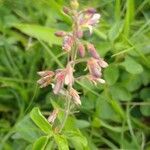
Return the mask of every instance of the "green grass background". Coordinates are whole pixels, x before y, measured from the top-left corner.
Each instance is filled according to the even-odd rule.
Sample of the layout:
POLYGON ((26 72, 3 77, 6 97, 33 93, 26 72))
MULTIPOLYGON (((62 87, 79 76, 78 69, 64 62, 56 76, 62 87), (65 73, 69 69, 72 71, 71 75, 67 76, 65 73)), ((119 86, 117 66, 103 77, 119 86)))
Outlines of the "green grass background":
MULTIPOLYGON (((78 109, 80 112, 70 116, 65 127, 65 131, 62 136, 53 138, 46 136, 48 133, 43 133, 44 127, 39 124, 40 130, 30 119, 29 114, 34 106, 39 107, 43 115, 47 117, 50 111, 55 107, 60 107, 63 103, 63 99, 53 95, 50 87, 41 90, 36 83, 38 77, 36 72, 40 70, 49 69, 53 70, 64 66, 66 57, 61 48, 61 40, 54 36, 54 31, 61 30, 69 31, 71 28, 71 21, 69 17, 62 12, 62 7, 69 4, 69 0, 0 0, 0 149, 9 150, 29 150, 33 148, 39 150, 44 149, 57 149, 57 145, 60 150, 68 150, 64 145, 69 145, 70 149, 83 150, 116 149, 129 150, 149 150, 150 148, 150 51, 150 0, 79 0, 80 8, 95 7, 102 17, 92 36, 85 36, 85 39, 94 43, 100 55, 109 63, 109 67, 103 71, 103 76, 106 81, 106 85, 93 86, 84 80, 76 83, 76 87, 81 93, 82 106, 78 109)), ((77 75, 81 75, 85 66, 80 65, 76 67, 77 75)), ((59 116, 60 121, 63 116, 59 116)))

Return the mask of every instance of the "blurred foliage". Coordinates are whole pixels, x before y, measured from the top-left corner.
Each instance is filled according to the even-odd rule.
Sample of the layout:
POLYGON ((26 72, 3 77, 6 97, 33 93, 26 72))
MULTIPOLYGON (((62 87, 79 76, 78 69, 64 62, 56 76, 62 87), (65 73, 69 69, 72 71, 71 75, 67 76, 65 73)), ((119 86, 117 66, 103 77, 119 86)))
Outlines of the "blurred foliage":
MULTIPOLYGON (((62 67, 65 63, 64 54, 61 50, 61 40, 54 36, 55 30, 70 30, 71 24, 70 18, 62 12, 62 7, 69 4, 69 0, 4 0, 0 0, 0 149, 9 150, 43 150, 56 149, 65 150, 69 149, 84 150, 112 149, 135 150, 150 150, 150 104, 150 40, 150 0, 79 0, 81 8, 94 7, 101 13, 102 17, 100 24, 95 30, 93 36, 89 38, 88 33, 85 39, 92 41, 101 55, 109 62, 109 66, 104 72, 104 78, 108 84, 103 85, 93 86, 85 81, 78 82, 76 86, 81 93, 82 107, 77 109, 81 112, 70 116, 67 121, 63 135, 54 134, 50 126, 44 117, 48 116, 53 107, 61 107, 63 104, 63 100, 53 95, 49 87, 40 91, 36 83, 37 77, 36 72, 43 69, 56 69, 57 66, 62 67), (31 109, 36 106, 41 109, 36 108, 31 109)), ((83 70, 83 66, 77 66, 78 73, 83 70)), ((62 114, 59 115, 58 121, 62 121, 62 114)))

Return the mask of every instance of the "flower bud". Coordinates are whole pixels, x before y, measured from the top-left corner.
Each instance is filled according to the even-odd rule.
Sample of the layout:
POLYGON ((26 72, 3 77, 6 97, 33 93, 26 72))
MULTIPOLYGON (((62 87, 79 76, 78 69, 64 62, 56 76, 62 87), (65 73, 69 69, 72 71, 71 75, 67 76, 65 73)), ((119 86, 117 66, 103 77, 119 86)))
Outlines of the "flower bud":
POLYGON ((85 55, 85 48, 83 44, 81 42, 78 46, 78 52, 80 56, 80 57, 84 57, 85 55))
POLYGON ((65 14, 69 14, 70 13, 70 9, 66 7, 63 7, 63 11, 65 14))
POLYGON ((108 63, 101 58, 100 58, 98 62, 99 66, 103 68, 104 68, 108 67, 108 63))
POLYGON ((58 71, 56 74, 55 79, 56 77, 56 83, 53 90, 54 94, 58 94, 63 87, 65 78, 65 73, 63 69, 62 71, 58 71))
POLYGON ((100 57, 95 48, 93 44, 89 43, 87 44, 87 48, 91 56, 96 59, 99 59, 100 57))
POLYGON ((37 72, 38 75, 42 77, 48 76, 52 77, 54 74, 54 72, 52 71, 44 70, 46 71, 41 71, 37 72))
POLYGON ((58 114, 59 110, 58 109, 54 109, 53 111, 48 118, 48 122, 50 123, 54 123, 55 120, 58 114))
POLYGON ((68 35, 66 36, 65 36, 63 40, 63 44, 62 49, 68 52, 71 50, 73 43, 73 37, 68 35))
POLYGON ((69 90, 69 94, 76 105, 81 105, 81 102, 80 97, 78 93, 75 89, 71 88, 69 90))
POLYGON ((93 8, 89 8, 85 11, 88 13, 92 14, 96 13, 96 9, 93 8))
POLYGON ((77 0, 71 0, 70 4, 72 9, 77 10, 79 6, 79 4, 77 0))
POLYGON ((53 75, 54 77, 54 72, 52 71, 41 71, 37 73, 37 74, 41 76, 41 79, 38 80, 37 83, 40 84, 40 88, 42 88, 48 86, 51 82, 53 75))
POLYGON ((59 37, 62 37, 66 35, 66 32, 62 31, 59 31, 55 32, 55 35, 59 37))
POLYGON ((66 74, 65 72, 66 76, 65 77, 65 84, 68 85, 72 86, 74 82, 73 71, 74 71, 72 67, 70 61, 67 65, 67 66, 65 70, 66 74))
POLYGON ((97 61, 99 60, 92 58, 88 60, 88 65, 87 63, 89 71, 92 76, 97 77, 101 77, 101 68, 98 63, 97 61))

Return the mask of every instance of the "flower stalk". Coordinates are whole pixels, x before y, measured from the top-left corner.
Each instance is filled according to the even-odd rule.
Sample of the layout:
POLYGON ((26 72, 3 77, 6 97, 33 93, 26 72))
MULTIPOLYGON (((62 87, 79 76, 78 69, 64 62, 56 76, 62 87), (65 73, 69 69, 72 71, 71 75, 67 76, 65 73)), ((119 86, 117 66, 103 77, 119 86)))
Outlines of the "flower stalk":
MULTIPOLYGON (((53 85, 53 93, 57 95, 64 95, 66 98, 66 105, 64 117, 63 121, 60 126, 59 133, 63 130, 64 127, 71 110, 71 104, 75 104, 75 106, 81 105, 81 102, 79 94, 74 87, 74 81, 80 79, 80 77, 75 77, 74 74, 75 70, 75 66, 79 63, 86 62, 89 73, 86 75, 80 76, 82 77, 89 80, 93 84, 97 85, 97 83, 105 83, 105 81, 101 78, 102 76, 102 69, 107 67, 108 65, 100 56, 95 47, 92 43, 86 42, 81 39, 84 37, 84 31, 88 29, 91 36, 93 29, 99 21, 100 17, 100 13, 99 15, 94 8, 91 8, 79 11, 79 4, 76 0, 72 0, 70 5, 70 9, 69 7, 64 7, 63 11, 72 18, 72 31, 69 32, 61 31, 56 32, 55 35, 58 37, 63 38, 62 49, 67 55, 67 62, 66 67, 62 69, 58 69, 54 71, 41 71, 37 73, 42 77, 37 81, 41 88, 45 87, 51 84, 53 85)), ((54 111, 49 118, 49 122, 53 124, 58 115, 58 111, 54 111)))
POLYGON ((66 109, 64 119, 63 117, 63 121, 59 130, 59 133, 61 133, 61 131, 62 131, 64 127, 68 117, 70 113, 71 99, 69 97, 66 102, 67 104, 66 108, 64 109, 66 109))

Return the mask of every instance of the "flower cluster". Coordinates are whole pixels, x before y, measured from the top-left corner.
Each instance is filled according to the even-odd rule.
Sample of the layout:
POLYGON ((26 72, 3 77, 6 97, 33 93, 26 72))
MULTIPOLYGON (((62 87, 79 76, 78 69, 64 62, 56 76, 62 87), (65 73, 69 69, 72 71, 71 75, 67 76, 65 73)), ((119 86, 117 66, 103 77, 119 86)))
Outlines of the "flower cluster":
MULTIPOLYGON (((53 93, 56 94, 66 93, 72 101, 73 103, 77 105, 81 105, 81 102, 80 97, 78 92, 73 88, 74 82, 77 78, 73 76, 74 70, 75 63, 79 56, 81 59, 86 57, 87 66, 89 72, 85 77, 89 79, 90 81, 96 85, 98 82, 101 83, 105 83, 105 81, 101 78, 102 76, 102 71, 101 73, 102 68, 106 68, 108 65, 100 56, 97 51, 94 45, 91 43, 83 41, 82 39, 84 35, 84 31, 88 29, 90 34, 92 34, 94 26, 98 23, 99 23, 100 18, 100 14, 98 14, 94 8, 90 8, 80 11, 78 11, 79 4, 78 4, 77 0, 72 0, 71 3, 71 8, 65 7, 64 7, 63 11, 72 18, 73 25, 72 26, 72 31, 69 32, 61 31, 56 32, 55 35, 58 37, 63 38, 62 49, 62 50, 66 52, 69 58, 66 67, 63 69, 58 69, 55 71, 41 71, 37 73, 41 76, 41 79, 37 81, 41 88, 48 86, 49 84, 53 84, 53 93)), ((57 111, 51 114, 53 115, 49 117, 50 122, 54 122, 55 115, 53 114, 57 114, 57 111)))

